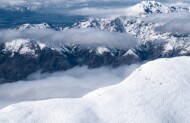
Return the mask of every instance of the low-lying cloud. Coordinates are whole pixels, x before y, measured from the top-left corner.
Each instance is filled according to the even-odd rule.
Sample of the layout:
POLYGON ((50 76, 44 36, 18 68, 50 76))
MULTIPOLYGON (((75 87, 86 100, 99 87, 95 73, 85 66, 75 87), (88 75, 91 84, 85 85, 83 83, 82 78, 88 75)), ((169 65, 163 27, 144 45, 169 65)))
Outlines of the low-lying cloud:
POLYGON ((190 17, 190 13, 188 12, 173 12, 175 13, 171 13, 159 14, 161 13, 156 14, 152 14, 152 15, 145 18, 141 18, 144 20, 148 22, 154 23, 158 23, 165 24, 173 20, 178 19, 186 19, 190 17))
POLYGON ((96 29, 92 29, 88 28, 90 29, 69 29, 65 31, 56 31, 48 29, 31 29, 22 31, 16 30, 4 30, 0 31, 0 40, 3 41, 10 41, 16 39, 21 39, 19 38, 25 39, 29 39, 37 41, 41 41, 41 42, 53 44, 53 45, 58 44, 78 44, 92 46, 108 46, 122 48, 126 48, 135 46, 137 43, 136 39, 135 39, 131 36, 125 33, 121 33, 105 31, 101 31, 96 29))
POLYGON ((189 23, 190 17, 190 13, 188 12, 179 12, 177 13, 160 14, 158 14, 152 15, 146 18, 142 18, 146 21, 150 23, 158 23, 162 25, 156 27, 155 30, 155 31, 162 32, 180 33, 190 33, 190 21, 189 23))
POLYGON ((189 19, 176 19, 171 21, 167 23, 162 26, 157 27, 155 30, 160 32, 164 32, 179 33, 190 33, 190 20, 189 22, 190 18, 189 16, 189 19))
POLYGON ((139 64, 136 64, 128 66, 123 66, 115 69, 107 67, 106 67, 90 70, 86 67, 77 67, 72 69, 65 72, 59 72, 51 74, 44 74, 36 73, 32 75, 27 79, 30 81, 21 81, 14 83, 0 85, 0 108, 2 108, 8 105, 19 102, 26 101, 40 100, 54 98, 71 98, 80 97, 98 88, 110 85, 119 83, 120 82, 124 79, 135 69, 141 65, 139 64))
POLYGON ((122 16, 126 16, 130 13, 128 13, 128 9, 127 7, 121 8, 123 7, 119 8, 106 8, 90 7, 85 7, 83 8, 75 9, 68 12, 68 14, 73 15, 80 15, 84 16, 97 17, 99 18, 104 17, 102 18, 109 17, 115 17, 122 16))

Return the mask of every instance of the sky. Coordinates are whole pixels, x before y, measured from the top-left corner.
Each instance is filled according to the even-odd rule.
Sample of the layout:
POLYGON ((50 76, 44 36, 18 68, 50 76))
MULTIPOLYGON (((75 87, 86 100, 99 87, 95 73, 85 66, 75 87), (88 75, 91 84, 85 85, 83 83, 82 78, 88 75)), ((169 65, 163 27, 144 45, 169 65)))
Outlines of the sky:
MULTIPOLYGON (((44 6, 42 7, 48 6, 55 5, 63 7, 79 6, 83 6, 94 5, 92 4, 96 5, 96 4, 100 6, 102 4, 108 4, 106 5, 114 3, 114 5, 121 3, 128 3, 128 4, 132 3, 136 3, 140 1, 143 1, 141 0, 1 0, 0 2, 0 6, 3 7, 8 6, 6 5, 15 7, 22 6, 37 7, 44 6)), ((158 0, 156 1, 163 2, 176 2, 187 1, 187 2, 190 0, 158 0)))

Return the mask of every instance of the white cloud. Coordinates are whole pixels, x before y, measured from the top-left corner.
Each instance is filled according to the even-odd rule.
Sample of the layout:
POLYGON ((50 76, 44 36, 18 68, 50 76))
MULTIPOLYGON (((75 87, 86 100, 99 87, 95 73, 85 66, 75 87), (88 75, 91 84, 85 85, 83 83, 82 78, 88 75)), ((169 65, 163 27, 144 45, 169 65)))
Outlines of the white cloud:
POLYGON ((0 33, 0 40, 3 41, 10 41, 14 39, 24 38, 25 39, 31 39, 36 41, 40 41, 46 43, 50 43, 53 45, 62 43, 63 44, 78 44, 92 46, 108 46, 122 48, 127 48, 135 46, 137 43, 136 39, 135 39, 131 36, 125 33, 110 32, 106 31, 101 31, 96 29, 92 29, 88 28, 90 29, 69 29, 65 31, 56 31, 48 29, 31 29, 22 31, 14 30, 1 30, 0 33))
POLYGON ((188 12, 180 12, 176 13, 162 14, 156 14, 151 16, 147 18, 143 18, 147 21, 153 23, 159 23, 162 25, 157 27, 156 26, 155 30, 160 32, 164 32, 181 33, 190 33, 190 21, 189 23, 190 17, 190 13, 188 12))
MULTIPOLYGON (((100 3, 98 4, 110 3, 115 2, 113 3, 121 2, 125 3, 128 2, 128 3, 132 2, 132 3, 136 2, 140 2, 142 0, 1 0, 0 3, 0 7, 12 6, 12 7, 27 6, 31 7, 38 6, 44 7, 47 6, 55 5, 62 6, 62 7, 75 5, 89 3, 100 3)), ((174 1, 168 0, 159 0, 157 1, 164 2, 172 2, 172 3, 176 2, 180 2, 185 1, 185 0, 178 0, 174 1)), ((190 0, 186 0, 188 2, 190 0)))
POLYGON ((178 13, 173 13, 159 14, 154 14, 148 17, 144 18, 142 18, 143 20, 153 23, 159 23, 164 24, 173 20, 178 19, 184 19, 189 18, 190 14, 189 12, 176 12, 178 13))
POLYGON ((188 19, 176 19, 171 21, 167 23, 162 26, 157 27, 156 30, 157 31, 161 32, 165 32, 180 33, 190 33, 190 24, 189 20, 190 18, 188 19))
POLYGON ((54 98, 63 97, 69 98, 74 97, 80 97, 91 91, 92 91, 98 88, 110 85, 119 83, 120 82, 124 79, 135 69, 141 65, 139 64, 128 66, 123 66, 115 69, 107 67, 95 69, 91 70, 85 67, 80 67, 74 68, 65 72, 59 72, 51 74, 42 74, 36 73, 30 76, 30 81, 21 81, 14 83, 0 85, 0 108, 1 108, 13 103, 25 101, 38 100, 54 98))
POLYGON ((58 5, 63 4, 62 6, 64 6, 64 4, 70 4, 70 5, 75 4, 85 3, 92 2, 106 2, 119 1, 123 1, 121 0, 1 0, 0 3, 1 6, 14 6, 12 7, 17 6, 40 6, 53 5, 51 4, 58 5))
POLYGON ((96 17, 104 17, 102 18, 109 17, 114 17, 127 15, 128 9, 127 7, 121 8, 105 8, 89 7, 83 7, 85 8, 76 9, 69 11, 68 14, 75 15, 89 16, 96 17))

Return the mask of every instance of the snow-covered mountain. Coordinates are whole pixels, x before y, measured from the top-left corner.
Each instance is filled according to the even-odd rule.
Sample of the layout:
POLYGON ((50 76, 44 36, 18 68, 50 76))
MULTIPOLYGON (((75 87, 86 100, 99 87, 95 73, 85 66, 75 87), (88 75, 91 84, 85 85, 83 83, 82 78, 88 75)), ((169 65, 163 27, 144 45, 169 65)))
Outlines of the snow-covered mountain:
POLYGON ((183 11, 188 12, 190 7, 186 6, 170 6, 162 4, 158 2, 152 1, 142 1, 136 5, 129 8, 131 15, 121 16, 122 17, 106 18, 90 18, 81 22, 76 23, 73 25, 69 27, 65 28, 66 29, 77 28, 81 29, 86 28, 95 28, 104 31, 118 32, 123 33, 127 33, 138 39, 139 43, 139 45, 151 43, 153 45, 158 45, 158 41, 162 44, 163 50, 162 48, 163 55, 168 54, 168 52, 181 50, 179 54, 184 55, 189 54, 190 39, 190 35, 189 34, 166 32, 159 32, 155 30, 158 27, 163 25, 167 23, 167 21, 163 22, 153 22, 146 20, 147 16, 152 16, 155 14, 164 14, 162 15, 169 13, 179 13, 183 11))
POLYGON ((38 41, 34 41, 30 39, 16 39, 12 41, 0 44, 0 55, 1 53, 0 61, 2 61, 2 64, 0 64, 0 76, 12 81, 23 79, 28 75, 40 69, 45 72, 52 72, 62 70, 66 70, 76 66, 86 65, 90 68, 94 68, 103 66, 107 65, 115 67, 125 64, 131 64, 142 61, 147 60, 151 60, 159 58, 164 58, 180 56, 190 56, 190 36, 189 34, 166 32, 158 32, 154 29, 166 23, 167 22, 156 22, 146 21, 146 18, 155 14, 177 13, 183 11, 189 12, 189 7, 171 6, 162 4, 158 2, 152 1, 143 1, 138 4, 134 6, 128 8, 128 10, 133 11, 133 16, 126 16, 110 18, 91 18, 75 24, 71 26, 66 28, 58 27, 54 27, 50 24, 45 23, 37 24, 26 24, 19 26, 15 29, 23 31, 27 29, 50 29, 58 31, 63 31, 75 28, 83 29, 84 28, 95 28, 99 30, 130 34, 138 40, 138 45, 127 49, 104 46, 93 47, 85 46, 78 44, 71 45, 61 44, 55 46, 45 43, 38 41), (12 64, 11 68, 15 68, 13 72, 6 68, 7 64, 12 64), (26 64, 25 69, 17 68, 20 64, 26 64), (23 60, 19 60, 21 56, 23 60), (26 70, 30 68, 30 71, 26 70), (25 70, 25 73, 21 72, 25 70), (27 62, 30 60, 31 62, 27 62))
POLYGON ((190 35, 186 34, 176 34, 169 32, 164 33, 155 31, 155 28, 162 25, 163 24, 157 23, 153 23, 144 21, 139 18, 119 17, 112 19, 90 19, 86 21, 77 23, 72 26, 71 28, 94 28, 102 30, 125 33, 127 33, 133 36, 138 39, 139 43, 139 46, 146 44, 151 44, 156 46, 154 47, 158 47, 159 45, 163 45, 161 46, 165 48, 162 49, 163 56, 167 54, 169 53, 167 52, 179 51, 180 53, 178 54, 184 55, 189 54, 190 44, 190 35))
POLYGON ((131 75, 118 85, 114 85, 109 87, 99 89, 93 92, 92 92, 81 98, 75 99, 54 99, 41 101, 31 102, 26 102, 18 104, 15 104, 1 110, 0 113, 0 122, 5 123, 10 123, 14 121, 14 123, 53 123, 86 123, 84 122, 93 123, 119 123, 121 122, 128 123, 190 123, 190 100, 190 89, 189 85, 190 59, 189 57, 175 57, 177 58, 165 59, 161 59, 149 62, 143 65, 139 68, 134 71, 131 75))
POLYGON ((0 43, 0 62, 1 60, 0 69, 0 78, 4 78, 6 82, 15 81, 25 79, 29 75, 39 70, 43 72, 49 72, 62 71, 67 70, 76 66, 80 66, 87 65, 89 69, 96 68, 104 66, 108 66, 117 67, 123 65, 129 65, 135 63, 141 62, 147 60, 151 60, 160 58, 165 57, 173 57, 185 55, 188 56, 190 55, 190 51, 188 48, 189 46, 187 42, 187 47, 179 49, 178 48, 173 48, 171 44, 161 43, 160 42, 156 44, 151 42, 147 42, 144 44, 139 44, 138 46, 129 48, 119 48, 104 46, 96 46, 88 47, 78 44, 72 45, 60 44, 57 46, 55 46, 45 43, 28 39, 18 39, 4 43, 0 43), (21 65, 24 67, 19 67, 21 65))
POLYGON ((29 39, 17 39, 6 42, 0 42, 0 80, 3 79, 0 84, 25 79, 29 75, 39 70, 43 73, 48 72, 64 71, 72 68, 76 66, 88 66, 89 69, 105 66, 117 67, 123 65, 128 65, 139 62, 146 61, 148 62, 137 69, 127 78, 119 84, 97 90, 88 94, 82 98, 72 99, 63 99, 63 98, 40 101, 15 104, 0 110, 0 123, 53 123, 51 122, 60 123, 131 123, 190 123, 190 96, 189 77, 190 69, 190 38, 190 34, 166 32, 160 32, 156 31, 157 27, 162 26, 168 22, 147 21, 147 18, 157 14, 163 15, 169 13, 189 12, 190 8, 187 6, 171 6, 153 1, 142 1, 136 5, 128 8, 125 16, 110 18, 91 18, 74 24, 66 28, 58 27, 54 27, 50 24, 45 23, 37 24, 25 24, 17 27, 13 31, 24 31, 30 29, 49 29, 59 31, 63 31, 75 28, 81 29, 86 28, 94 28, 99 30, 130 34, 138 40, 138 45, 127 48, 122 48, 106 46, 88 46, 80 44, 64 44, 53 45, 50 43, 29 39))
POLYGON ((76 66, 81 66, 85 65, 89 68, 97 68, 103 66, 111 66, 115 67, 126 64, 131 64, 136 63, 141 61, 141 58, 137 55, 135 50, 111 47, 103 46, 97 46, 87 47, 79 44, 69 45, 63 44, 53 45, 46 43, 41 42, 28 39, 16 39, 8 42, 0 43, 0 77, 6 80, 0 83, 13 82, 24 79, 29 75, 35 72, 40 70, 43 72, 51 72, 62 71, 70 69, 76 66), (23 67, 18 67, 21 66, 23 67))
POLYGON ((131 7, 130 6, 126 14, 129 16, 140 16, 145 17, 151 14, 162 13, 171 13, 176 12, 189 11, 190 9, 188 6, 171 6, 165 5, 159 2, 153 1, 143 1, 139 3, 131 7))
POLYGON ((40 24, 24 24, 19 26, 14 29, 19 30, 33 29, 47 29, 50 28, 48 29, 52 28, 54 27, 52 27, 47 23, 42 23, 40 24))
POLYGON ((35 52, 38 48, 38 46, 28 39, 18 39, 14 40, 10 42, 6 42, 5 45, 4 52, 12 52, 12 56, 14 56, 15 51, 16 52, 20 54, 24 54, 35 55, 35 52))

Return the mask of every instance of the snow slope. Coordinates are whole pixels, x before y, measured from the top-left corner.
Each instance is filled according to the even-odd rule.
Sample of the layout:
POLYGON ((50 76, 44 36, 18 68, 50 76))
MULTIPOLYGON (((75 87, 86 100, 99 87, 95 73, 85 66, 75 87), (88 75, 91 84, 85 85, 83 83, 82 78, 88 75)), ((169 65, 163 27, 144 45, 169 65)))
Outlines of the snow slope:
POLYGON ((190 123, 190 75, 189 77, 190 70, 190 57, 175 57, 177 58, 165 59, 160 59, 153 61, 148 62, 137 69, 127 78, 122 82, 120 84, 100 89, 88 94, 82 98, 74 99, 55 99, 42 101, 32 102, 28 102, 12 105, 0 111, 0 122, 3 123, 61 123, 190 123))

